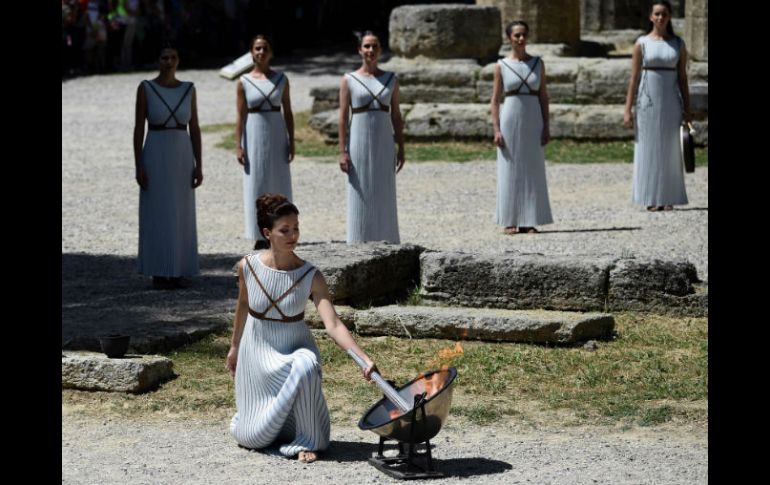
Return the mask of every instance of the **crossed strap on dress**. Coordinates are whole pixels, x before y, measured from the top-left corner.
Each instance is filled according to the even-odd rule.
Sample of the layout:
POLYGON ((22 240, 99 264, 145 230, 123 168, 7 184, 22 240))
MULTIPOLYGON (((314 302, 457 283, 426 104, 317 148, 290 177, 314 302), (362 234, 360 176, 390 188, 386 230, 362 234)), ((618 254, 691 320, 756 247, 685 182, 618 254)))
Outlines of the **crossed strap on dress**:
POLYGON ((371 95, 372 97, 368 103, 360 107, 351 107, 352 114, 356 114, 368 111, 377 111, 390 112, 390 106, 383 103, 379 98, 379 97, 387 87, 395 75, 391 71, 390 75, 380 91, 376 94, 370 90, 368 86, 350 72, 348 75, 362 85, 371 95), (380 104, 379 108, 372 108, 371 105, 375 100, 380 104))
POLYGON ((526 77, 522 77, 519 73, 506 63, 502 59, 500 62, 518 77, 522 80, 522 84, 521 84, 515 89, 509 90, 504 93, 505 97, 517 95, 531 95, 535 96, 539 95, 539 90, 533 90, 526 80, 532 75, 540 60, 540 57, 535 57, 535 62, 533 66, 530 70, 526 77), (520 92, 521 88, 525 85, 529 88, 529 92, 524 93, 520 92))
POLYGON ((270 302, 267 308, 261 313, 256 311, 249 307, 249 314, 258 319, 263 320, 275 321, 287 323, 300 321, 304 320, 304 311, 297 315, 293 316, 286 316, 280 309, 277 304, 291 292, 315 267, 312 266, 280 296, 274 300, 272 298, 261 282, 252 266, 246 257, 246 263, 262 291, 270 302), (281 316, 282 318, 278 319, 265 316, 271 308, 275 308, 281 316))
POLYGON ((265 94, 254 82, 250 80, 248 75, 244 76, 244 79, 247 81, 263 95, 263 99, 257 106, 248 108, 247 110, 249 113, 268 112, 275 112, 280 111, 281 107, 272 105, 269 98, 272 94, 279 86, 283 76, 283 74, 279 72, 277 80, 274 84, 273 87, 269 93, 265 94), (269 109, 265 110, 260 109, 265 102, 267 102, 269 106, 269 109))
POLYGON ((193 83, 189 83, 187 88, 183 95, 180 99, 176 107, 173 110, 150 81, 144 81, 155 93, 161 101, 167 108, 169 110, 170 114, 162 124, 153 124, 148 122, 148 126, 149 130, 154 131, 174 129, 181 130, 187 130, 187 124, 181 124, 176 118, 175 114, 190 91, 193 86, 193 83), (176 126, 166 126, 166 123, 173 117, 176 122, 176 126))

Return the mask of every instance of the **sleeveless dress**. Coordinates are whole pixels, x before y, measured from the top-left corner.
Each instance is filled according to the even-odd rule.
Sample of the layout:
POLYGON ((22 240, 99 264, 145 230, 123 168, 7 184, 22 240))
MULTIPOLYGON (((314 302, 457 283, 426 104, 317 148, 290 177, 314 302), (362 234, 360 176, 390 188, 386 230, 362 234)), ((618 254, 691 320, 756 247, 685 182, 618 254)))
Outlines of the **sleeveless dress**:
POLYGON ((390 104, 396 73, 383 71, 380 76, 372 77, 351 73, 345 75, 350 94, 352 111, 349 128, 348 150, 352 164, 347 175, 347 243, 370 241, 384 241, 400 244, 397 210, 395 162, 396 152, 393 128, 390 115, 390 104))
POLYGON ((326 402, 321 389, 320 354, 312 334, 304 321, 304 309, 310 295, 312 280, 316 270, 308 261, 295 270, 285 271, 268 268, 256 254, 247 256, 244 272, 250 308, 239 347, 235 376, 236 412, 230 424, 231 433, 238 443, 247 448, 258 449, 279 443, 279 452, 286 457, 296 456, 302 450, 326 450, 330 441, 330 422, 326 402))
POLYGON ((245 238, 253 240, 264 239, 259 230, 257 222, 256 199, 266 192, 281 194, 292 200, 292 190, 290 168, 288 157, 288 135, 286 125, 280 109, 282 96, 286 83, 285 74, 276 72, 270 79, 257 80, 248 74, 241 76, 240 80, 243 86, 249 112, 246 119, 242 137, 242 144, 245 154, 245 165, 243 169, 243 191, 245 226, 245 238))
POLYGON ((150 276, 171 277, 191 276, 199 274, 195 204, 195 196, 192 181, 195 164, 191 139, 186 126, 191 118, 193 83, 184 81, 176 88, 164 87, 152 81, 143 81, 147 102, 146 117, 149 127, 142 152, 141 162, 148 177, 148 189, 140 189, 139 214, 138 273, 150 276))
POLYGON ((532 227, 553 222, 550 205, 546 180, 544 148, 541 144, 543 125, 542 112, 537 94, 541 81, 541 69, 539 57, 531 57, 528 61, 499 60, 505 98, 500 111, 500 128, 504 141, 504 147, 497 147, 497 184, 496 223, 506 227, 532 227))
POLYGON ((682 101, 678 81, 678 65, 681 40, 678 36, 667 40, 654 40, 644 36, 639 39, 643 55, 642 70, 636 98, 634 164, 632 183, 632 202, 646 206, 679 205, 688 203, 684 181, 684 170, 679 147, 679 130, 682 120, 682 101))

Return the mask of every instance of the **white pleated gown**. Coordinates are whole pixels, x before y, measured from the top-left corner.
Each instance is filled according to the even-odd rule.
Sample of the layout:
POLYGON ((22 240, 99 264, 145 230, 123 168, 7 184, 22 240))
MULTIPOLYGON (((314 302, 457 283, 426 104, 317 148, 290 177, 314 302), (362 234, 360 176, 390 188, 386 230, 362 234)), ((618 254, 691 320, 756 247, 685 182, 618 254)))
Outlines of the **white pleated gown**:
MULTIPOLYGON (((326 450, 330 441, 330 422, 327 406, 321 387, 320 354, 312 334, 304 321, 288 323, 257 319, 248 315, 239 348, 235 377, 236 413, 231 422, 230 431, 238 443, 247 448, 260 449, 276 443, 282 456, 293 457, 303 450, 326 450)), ((281 271, 266 267, 257 254, 246 257, 272 299, 277 299, 313 266, 307 262, 301 267, 291 271, 281 271)), ((285 315, 294 316, 303 312, 311 291, 312 279, 316 271, 314 267, 297 286, 277 304, 285 315)), ((244 271, 250 307, 261 314, 270 304, 247 265, 244 271)), ((270 318, 282 318, 273 307, 265 315, 270 318)))
MULTIPOLYGON (((192 182, 195 165, 191 139, 188 130, 169 129, 165 130, 148 130, 142 152, 142 163, 148 178, 147 190, 140 189, 139 218, 138 272, 148 276, 171 277, 191 276, 199 274, 195 201, 195 195, 192 182)), ((168 126, 186 125, 190 122, 193 90, 192 83, 186 82, 175 88, 164 87, 152 81, 145 81, 144 89, 147 101, 147 119, 150 124, 168 126), (169 115, 176 107, 175 117, 169 115), (164 103, 158 95, 163 97, 164 103)))
MULTIPOLYGON (((497 147, 497 182, 496 223, 505 227, 532 227, 553 222, 548 193, 545 168, 544 148, 541 144, 543 125, 542 113, 538 97, 534 95, 514 95, 505 97, 500 110, 500 127, 504 142, 504 148, 497 147)), ((504 59, 499 61, 504 91, 519 89, 523 93, 538 90, 541 82, 541 68, 539 60, 535 66, 536 58, 532 57, 527 62, 504 59), (523 86, 522 77, 527 81, 523 86)))
POLYGON ((636 98, 634 164, 632 183, 632 202, 646 206, 673 205, 688 204, 684 180, 684 169, 679 146, 679 131, 682 120, 682 101, 678 83, 679 39, 675 37, 669 40, 653 40, 646 36, 639 38, 642 49, 644 66, 673 68, 673 70, 642 70, 636 98))
MULTIPOLYGON (((352 164, 347 175, 347 235, 346 240, 348 244, 367 241, 386 241, 392 243, 400 243, 397 209, 395 164, 396 150, 390 113, 378 109, 352 114, 349 127, 349 144, 348 148, 352 164)), ((371 102, 370 107, 378 108, 382 105, 389 106, 395 81, 395 74, 384 71, 379 77, 369 77, 350 73, 345 76, 350 94, 352 107, 359 108, 371 102), (372 94, 350 75, 362 81, 380 100, 372 100, 372 94)))
POLYGON ((248 113, 242 137, 242 143, 246 157, 245 165, 243 169, 243 192, 245 227, 245 238, 253 240, 264 239, 259 230, 257 222, 256 199, 265 193, 281 194, 292 201, 292 189, 289 158, 288 132, 281 111, 271 111, 271 106, 279 107, 286 82, 286 76, 277 72, 269 79, 258 80, 248 74, 241 76, 240 81, 243 85, 248 108, 260 107, 260 112, 248 113))

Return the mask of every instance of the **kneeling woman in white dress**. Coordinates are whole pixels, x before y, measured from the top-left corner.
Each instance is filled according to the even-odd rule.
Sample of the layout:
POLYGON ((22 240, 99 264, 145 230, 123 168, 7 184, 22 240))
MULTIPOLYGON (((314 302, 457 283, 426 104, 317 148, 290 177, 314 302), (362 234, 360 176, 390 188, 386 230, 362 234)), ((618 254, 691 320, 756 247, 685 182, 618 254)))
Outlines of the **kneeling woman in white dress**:
POLYGON ((294 253, 299 237, 298 209, 285 196, 267 193, 257 199, 257 213, 259 228, 269 246, 267 250, 243 258, 238 264, 239 292, 231 347, 226 360, 226 366, 235 378, 236 413, 231 422, 230 431, 238 443, 247 448, 258 449, 277 444, 282 455, 289 457, 297 456, 300 462, 311 462, 317 460, 317 452, 328 448, 330 440, 330 424, 327 406, 321 387, 320 354, 313 336, 304 320, 305 304, 311 296, 328 334, 342 350, 352 349, 365 360, 368 366, 364 373, 366 380, 376 367, 372 361, 358 346, 334 309, 324 277, 310 262, 304 261, 294 253))

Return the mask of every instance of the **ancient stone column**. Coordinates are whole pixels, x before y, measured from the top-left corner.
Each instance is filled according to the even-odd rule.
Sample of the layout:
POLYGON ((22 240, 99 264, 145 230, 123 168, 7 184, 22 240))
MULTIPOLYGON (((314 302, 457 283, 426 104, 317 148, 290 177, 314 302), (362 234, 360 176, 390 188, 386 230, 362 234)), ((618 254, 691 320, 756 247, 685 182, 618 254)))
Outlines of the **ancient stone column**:
POLYGON ((407 5, 398 7, 392 10, 389 22, 389 46, 395 55, 410 58, 420 55, 436 59, 463 58, 472 58, 486 61, 495 58, 501 44, 500 34, 500 13, 495 7, 454 4, 437 4, 435 5, 407 5))
POLYGON ((581 0, 580 4, 581 22, 581 32, 596 32, 604 30, 604 12, 602 7, 607 3, 601 0, 581 0))
POLYGON ((708 61, 708 0, 688 0, 685 4, 685 32, 684 37, 690 57, 695 60, 699 60, 708 61))
MULTIPOLYGON (((581 28, 582 32, 595 32, 607 30, 630 29, 645 29, 647 26, 649 2, 640 0, 580 0, 580 6, 581 28)), ((672 5, 676 12, 677 7, 672 5)))
MULTIPOLYGON (((529 42, 546 43, 558 43, 577 44, 580 39, 580 0, 476 0, 477 5, 496 6, 501 11, 502 30, 510 22, 514 20, 524 20, 530 27, 529 42)), ((507 41, 503 32, 503 39, 507 41)))

